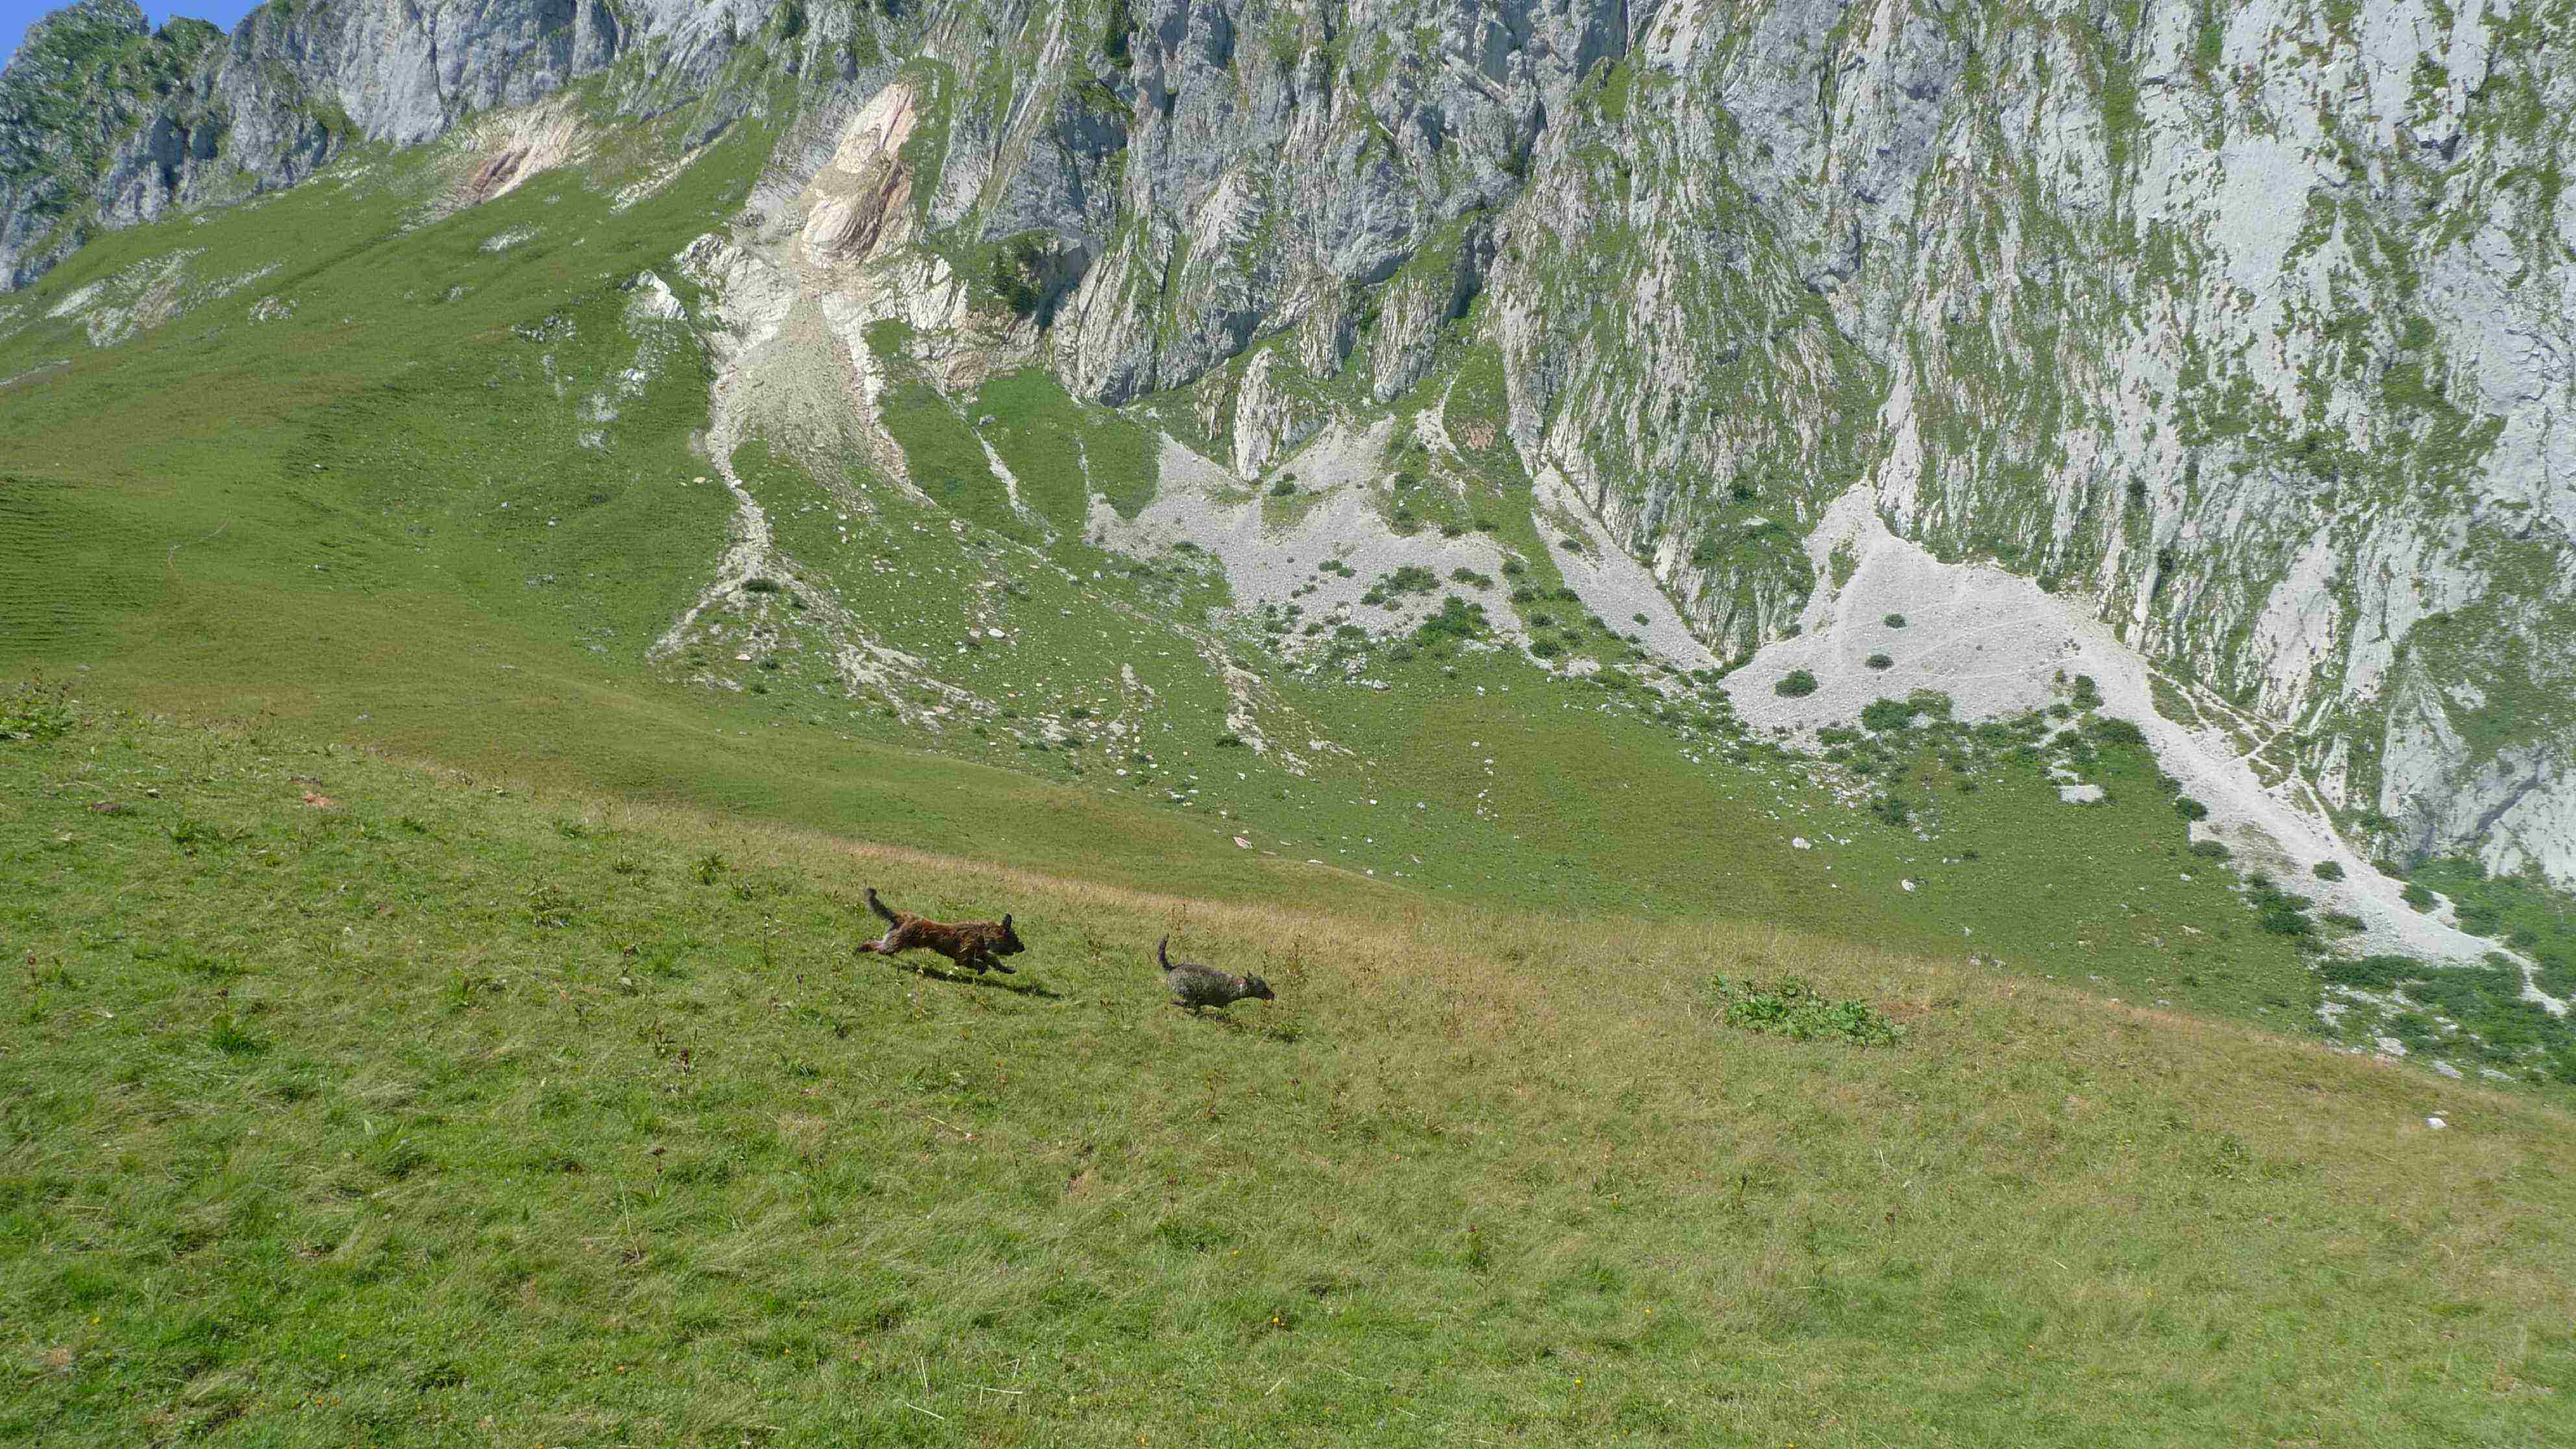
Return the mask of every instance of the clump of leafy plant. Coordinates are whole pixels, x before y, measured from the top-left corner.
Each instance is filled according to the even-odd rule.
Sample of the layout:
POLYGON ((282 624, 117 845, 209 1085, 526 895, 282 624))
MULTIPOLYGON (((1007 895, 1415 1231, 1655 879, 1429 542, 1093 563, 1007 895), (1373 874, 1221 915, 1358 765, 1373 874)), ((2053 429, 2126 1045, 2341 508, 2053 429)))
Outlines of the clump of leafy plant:
POLYGON ((1483 606, 1463 599, 1455 594, 1446 597, 1441 610, 1423 621, 1416 631, 1416 643, 1431 644, 1446 639, 1468 639, 1483 636, 1490 628, 1483 606))
POLYGON ((1751 979, 1735 980, 1719 975, 1712 977, 1712 987, 1722 1001, 1726 1024, 1761 1033, 1785 1036, 1791 1040, 1838 1039, 1860 1046, 1893 1046, 1905 1036, 1906 1029, 1859 999, 1832 1000, 1798 977, 1788 977, 1770 989, 1751 979))
POLYGON ((70 733, 74 722, 64 686, 47 687, 40 681, 26 681, 15 686, 4 696, 0 696, 0 741, 42 742, 70 733))
POLYGON ((1869 730, 1883 732, 1901 731, 1909 727, 1916 712, 1909 702, 1882 698, 1865 707, 1860 716, 1862 725, 1869 730))
POLYGON ((2260 926, 2267 932, 2294 937, 2308 937, 2315 933, 2315 924, 2305 913, 2315 904, 2310 897, 2283 892, 2267 873, 2257 872, 2247 880, 2247 903, 2257 912, 2260 926))
POLYGON ((1795 698, 1813 694, 1818 687, 1818 681, 1811 671, 1801 669, 1792 671, 1775 685, 1775 693, 1781 696, 1795 698))

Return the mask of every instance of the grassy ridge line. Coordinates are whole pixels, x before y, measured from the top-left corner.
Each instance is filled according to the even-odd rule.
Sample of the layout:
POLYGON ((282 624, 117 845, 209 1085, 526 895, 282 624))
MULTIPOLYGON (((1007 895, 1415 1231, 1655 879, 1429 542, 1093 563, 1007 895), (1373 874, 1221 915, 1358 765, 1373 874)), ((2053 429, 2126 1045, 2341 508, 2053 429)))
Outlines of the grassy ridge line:
POLYGON ((1578 923, 1383 904, 1355 917, 1172 897, 582 796, 527 797, 341 750, 96 716, 63 740, 0 746, 0 944, 27 975, 0 1042, 0 1435, 63 1444, 197 1436, 216 1443, 478 1442, 500 1423, 538 1443, 1417 1443, 1883 1439, 1886 1443, 2545 1442, 2576 1379, 2567 1231, 2576 1142, 2564 1112, 2188 1017, 2116 1011, 2073 991, 1741 924, 1578 923), (955 984, 852 958, 857 860, 892 901, 934 913, 1016 907, 1033 948, 1014 979, 955 984), (1713 968, 1868 996, 1912 1027, 1904 1049, 1855 1053, 1722 1031, 1704 979, 1713 968), (1179 926, 1192 955, 1268 975, 1283 998, 1220 1025, 1163 1008, 1144 952, 1179 926))

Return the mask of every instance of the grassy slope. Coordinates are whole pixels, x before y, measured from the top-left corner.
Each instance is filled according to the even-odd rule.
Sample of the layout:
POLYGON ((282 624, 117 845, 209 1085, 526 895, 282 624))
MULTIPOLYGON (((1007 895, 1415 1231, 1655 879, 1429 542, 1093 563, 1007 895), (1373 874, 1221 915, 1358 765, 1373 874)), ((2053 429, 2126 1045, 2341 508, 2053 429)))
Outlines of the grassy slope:
POLYGON ((50 1443, 480 1441, 499 1423, 530 1442, 1445 1443, 1485 1439, 1911 1443, 2546 1442, 2576 1381, 2568 1225, 2576 1139, 2563 1112, 2225 1025, 2105 1004, 2078 991, 1761 927, 1563 922, 1357 896, 1342 913, 1196 901, 881 850, 674 809, 493 788, 346 749, 95 715, 64 739, 0 745, 0 944, 20 975, 0 1053, 0 1435, 50 1443), (1017 978, 956 983, 849 956, 860 879, 923 911, 1015 910, 1033 949, 1017 978), (1780 1043, 1716 1025, 1709 973, 1806 976, 1884 1005, 1912 1028, 1895 1050, 1780 1043), (1192 954, 1269 975, 1282 999, 1199 1021, 1161 1007, 1143 956, 1166 929, 1192 954))
MULTIPOLYGON (((737 208, 769 138, 747 125, 647 202, 614 215, 607 199, 655 147, 629 135, 492 203, 432 222, 423 207, 457 171, 435 148, 375 159, 259 204, 106 237, 20 300, 1 349, 0 665, 67 673, 110 695, 298 739, 345 738, 511 780, 679 805, 1173 893, 1315 907, 1357 890, 1581 916, 1729 917, 2096 983, 2127 998, 2284 1025, 2309 1018, 2319 987, 2289 943, 2254 929, 2226 870, 2189 859, 2148 762, 2116 747, 2079 762, 2114 798, 2099 810, 2061 807, 2039 759, 1983 754, 1970 782, 1933 762, 1961 745, 1915 740, 1883 754, 1869 790, 1829 789, 1715 722, 1653 721, 1643 695, 1552 678, 1512 654, 1355 658, 1382 692, 1292 667, 1226 611, 1226 582, 1187 554, 1136 560, 1087 543, 1081 521, 1096 491, 1130 512, 1153 492, 1155 440, 1138 415, 1079 407, 1039 373, 1007 375, 954 402, 905 391, 887 421, 941 504, 916 505, 865 472, 821 480, 757 440, 734 459, 792 556, 884 640, 991 707, 930 734, 828 676, 808 639, 758 647, 781 668, 735 667, 730 646, 657 663, 645 649, 705 583, 732 512, 694 450, 707 410, 705 359, 687 324, 670 324, 648 369, 628 307, 644 270, 696 301, 675 255, 737 208), (193 285, 290 257, 287 267, 105 349, 51 309, 89 285, 149 273, 181 251, 193 285), (1263 727, 1310 763, 1220 747, 1230 701, 1207 655, 1221 650, 1264 675, 1263 727), (1897 756, 1921 768, 1897 787, 1922 808, 1903 826, 1862 809, 1897 756), (982 460, 990 443, 1034 517, 1014 516, 982 460), (961 639, 978 610, 1008 634, 961 639), (679 682, 734 672, 741 692, 679 682)), ((1535 560, 1484 597, 1555 583, 1504 441, 1491 349, 1465 348, 1407 406, 1440 401, 1466 473, 1438 483, 1535 560)), ((1626 647, 1553 602, 1568 647, 1616 660, 1626 647)))
MULTIPOLYGON (((427 152, 403 153, 347 186, 324 182, 206 220, 118 232, 30 292, 30 313, 185 243, 195 276, 235 275, 291 243, 300 265, 113 348, 92 350, 72 320, 39 322, 0 342, 0 375, 71 359, 0 394, 1 502, 23 549, 0 542, 0 661, 55 672, 88 665, 93 685, 197 717, 251 720, 307 737, 346 736, 484 772, 721 810, 1161 889, 1313 902, 1325 894, 1281 867, 1316 858, 1438 894, 1578 911, 1731 912, 1921 951, 1976 949, 2021 966, 2055 952, 2137 995, 2248 1013, 2315 999, 2296 956, 2248 931, 2214 876, 2194 888, 2165 871, 2182 832, 2150 808, 2066 812, 2031 778, 1946 808, 1982 840, 1918 842, 1772 767, 1747 768, 1512 659, 1386 668, 1386 694, 1301 678, 1232 643, 1264 669, 1286 720, 1352 748, 1302 776, 1213 742, 1224 729, 1225 693, 1172 625, 1225 600, 1185 559, 1125 560, 1081 541, 1081 499, 1151 483, 1145 430, 1072 403, 1040 377, 998 379, 967 405, 1060 539, 1045 553, 969 529, 858 478, 882 511, 843 542, 811 479, 783 458, 738 456, 784 541, 885 637, 1004 706, 1119 708, 1123 667, 1159 693, 1141 717, 1157 762, 1030 747, 1025 729, 930 738, 812 687, 795 656, 767 695, 678 688, 643 648, 691 598, 727 529, 720 491, 685 487, 707 399, 695 351, 666 363, 589 449, 582 400, 635 360, 620 288, 649 266, 687 291, 668 259, 736 203, 766 141, 746 133, 627 214, 605 210, 618 174, 546 173, 506 198, 427 226, 407 227, 438 183, 427 152), (960 656, 958 610, 977 582, 1007 578, 1026 590, 1005 600, 1011 642, 960 656), (2219 970, 2181 986, 2166 921, 2236 935, 2219 970), (2048 880, 2039 867, 2098 849, 2156 867, 2048 880), (284 321, 247 320, 261 292, 297 303, 284 321), (1827 859, 1788 844, 1824 832, 1854 840, 1827 859), (1512 740, 1490 774, 1468 740, 1512 740), (1954 843, 1981 850, 1975 869, 1939 864, 1954 843), (100 434, 97 417, 145 415, 149 424, 100 434), (1234 850, 1239 831, 1277 859, 1234 850), (534 231, 496 254, 486 240, 534 231)), ((928 403, 892 419, 976 516, 1017 533, 957 415, 928 403)))
POLYGON ((32 294, 38 309, 184 239, 209 277, 251 265, 284 237, 332 236, 327 254, 119 347, 93 351, 71 322, 33 325, 0 349, 0 375, 61 356, 71 364, 0 394, 0 655, 21 666, 92 669, 92 682, 169 709, 305 732, 351 731, 387 747, 524 778, 813 823, 864 823, 879 838, 987 839, 993 853, 1058 870, 1080 867, 1114 819, 1141 869, 1180 888, 1259 888, 1264 871, 1241 862, 1204 870, 1212 832, 1109 810, 1095 796, 806 725, 807 708, 670 689, 641 653, 701 582, 731 513, 717 489, 672 486, 705 468, 689 441, 707 417, 703 373, 693 364, 664 373, 613 425, 607 451, 577 447, 579 390, 632 360, 619 323, 625 281, 670 257, 737 201, 765 140, 731 141, 653 200, 612 221, 601 187, 569 172, 442 223, 406 229, 436 185, 427 152, 405 153, 373 183, 308 187, 205 222, 123 231, 82 253, 32 294), (297 300, 286 321, 246 322, 255 292, 297 300), (533 227, 538 238, 495 255, 485 239, 533 227))

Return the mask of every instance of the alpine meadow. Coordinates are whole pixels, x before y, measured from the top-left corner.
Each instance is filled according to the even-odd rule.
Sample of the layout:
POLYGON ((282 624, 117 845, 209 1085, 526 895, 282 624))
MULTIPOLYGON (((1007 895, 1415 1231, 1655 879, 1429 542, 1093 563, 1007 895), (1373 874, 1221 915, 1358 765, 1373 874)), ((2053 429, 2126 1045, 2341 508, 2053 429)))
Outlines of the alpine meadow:
POLYGON ((39 1444, 2555 1445, 2576 1438, 2576 189, 2576 0, 1932 5, 1921 0, 1068 0, 268 0, 232 28, 90 0, 37 21, 0 74, 0 969, 0 1438, 39 1444))

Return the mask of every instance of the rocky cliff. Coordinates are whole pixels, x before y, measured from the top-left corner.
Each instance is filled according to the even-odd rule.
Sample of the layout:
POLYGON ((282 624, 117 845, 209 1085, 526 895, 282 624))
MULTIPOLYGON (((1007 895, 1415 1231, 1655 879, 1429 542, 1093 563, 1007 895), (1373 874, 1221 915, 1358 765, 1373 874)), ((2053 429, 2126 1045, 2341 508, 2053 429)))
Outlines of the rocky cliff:
POLYGON ((1408 410, 1477 361, 1500 371, 1516 461, 1545 488, 1570 487, 1722 658, 1775 640, 1825 581, 1802 544, 1832 502, 1858 489, 1892 530, 1944 560, 1994 562, 2086 602, 2166 675, 2173 709, 2216 700, 2244 719, 2248 759, 2376 853, 2476 852, 2492 867, 2576 881, 2576 575, 2576 194, 2565 185, 2576 99, 2576 5, 2560 0, 2025 4, 1807 0, 1086 0, 1072 4, 630 0, 270 3, 226 36, 183 21, 152 33, 129 0, 92 0, 39 26, 0 82, 0 272, 21 286, 96 231, 293 182, 352 146, 427 141, 474 114, 575 88, 588 106, 635 117, 693 108, 675 146, 758 107, 790 107, 773 196, 801 189, 840 149, 842 124, 890 85, 918 117, 870 190, 863 261, 964 278, 1010 341, 1098 403, 1184 398, 1213 454, 1251 476, 1327 424, 1408 410))

